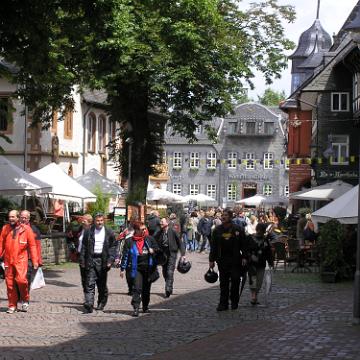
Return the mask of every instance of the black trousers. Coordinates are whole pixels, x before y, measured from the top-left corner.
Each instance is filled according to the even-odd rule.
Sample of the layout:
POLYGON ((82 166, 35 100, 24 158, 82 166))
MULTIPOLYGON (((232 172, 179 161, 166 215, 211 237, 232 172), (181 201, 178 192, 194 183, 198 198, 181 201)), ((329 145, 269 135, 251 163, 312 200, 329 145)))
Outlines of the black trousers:
POLYGON ((82 289, 83 287, 83 291, 85 294, 86 288, 86 269, 83 267, 79 266, 81 279, 82 289))
POLYGON ((218 263, 220 284, 220 304, 225 306, 229 306, 229 297, 232 305, 236 305, 239 303, 240 295, 240 284, 241 280, 242 270, 241 266, 237 264, 233 265, 230 261, 228 262, 224 262, 218 263))
POLYGON ((151 284, 148 280, 149 276, 149 272, 147 271, 138 270, 134 279, 133 280, 132 295, 132 299, 131 304, 133 305, 134 309, 138 309, 140 306, 141 301, 143 309, 147 309, 149 305, 150 300, 150 296, 151 284))
POLYGON ((167 262, 163 265, 162 266, 162 273, 165 280, 165 291, 170 293, 171 295, 173 291, 174 273, 176 264, 177 256, 177 252, 172 252, 169 254, 167 254, 168 256, 167 262))
POLYGON ((98 306, 105 306, 107 302, 108 298, 107 278, 108 268, 104 268, 102 262, 102 258, 93 258, 93 266, 86 270, 85 298, 85 307, 93 308, 94 304, 95 292, 95 284, 98 290, 98 306))

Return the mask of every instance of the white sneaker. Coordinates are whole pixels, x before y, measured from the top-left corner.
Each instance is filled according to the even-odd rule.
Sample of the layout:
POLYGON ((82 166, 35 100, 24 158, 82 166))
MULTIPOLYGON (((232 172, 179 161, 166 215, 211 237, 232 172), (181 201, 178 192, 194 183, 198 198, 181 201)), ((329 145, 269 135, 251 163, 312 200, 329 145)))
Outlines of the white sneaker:
POLYGON ((17 311, 15 307, 9 307, 6 312, 6 313, 11 314, 15 313, 17 311))
POLYGON ((29 302, 23 302, 22 304, 21 311, 23 312, 27 312, 29 307, 29 302))

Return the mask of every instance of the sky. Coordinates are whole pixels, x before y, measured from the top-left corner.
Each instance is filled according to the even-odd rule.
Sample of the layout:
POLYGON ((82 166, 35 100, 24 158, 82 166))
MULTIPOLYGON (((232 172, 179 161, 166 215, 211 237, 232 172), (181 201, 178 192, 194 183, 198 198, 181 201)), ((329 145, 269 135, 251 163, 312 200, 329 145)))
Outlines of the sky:
MULTIPOLYGON (((357 4, 358 0, 321 0, 320 7, 320 14, 319 19, 324 29, 331 35, 339 31, 355 5, 357 4)), ((290 24, 284 22, 284 25, 288 38, 297 44, 301 33, 308 29, 313 23, 316 17, 317 4, 317 0, 278 0, 279 4, 287 4, 295 6, 296 18, 295 22, 290 24)), ((280 91, 284 90, 286 95, 290 95, 291 79, 291 63, 289 60, 288 65, 288 69, 283 72, 281 79, 276 80, 269 86, 275 90, 280 91)), ((263 94, 267 86, 261 74, 256 74, 256 76, 253 80, 255 86, 255 90, 249 90, 249 97, 257 101, 257 95, 263 94)), ((250 0, 244 0, 243 3, 250 2, 250 0)), ((286 54, 290 55, 295 49, 286 54)))

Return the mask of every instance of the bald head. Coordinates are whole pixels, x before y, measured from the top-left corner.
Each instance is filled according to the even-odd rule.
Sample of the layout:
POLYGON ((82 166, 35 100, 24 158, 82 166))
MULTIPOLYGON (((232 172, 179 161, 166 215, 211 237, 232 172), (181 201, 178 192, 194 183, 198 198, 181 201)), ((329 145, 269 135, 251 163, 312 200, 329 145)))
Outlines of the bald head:
POLYGON ((16 210, 11 210, 8 215, 8 217, 10 225, 16 225, 19 221, 19 212, 16 210))

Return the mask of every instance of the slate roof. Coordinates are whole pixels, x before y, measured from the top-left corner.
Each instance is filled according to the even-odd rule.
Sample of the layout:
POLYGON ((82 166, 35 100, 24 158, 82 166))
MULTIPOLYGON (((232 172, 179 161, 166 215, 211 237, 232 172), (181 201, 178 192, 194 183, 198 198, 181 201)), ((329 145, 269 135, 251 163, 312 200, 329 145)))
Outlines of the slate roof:
POLYGON ((321 24, 319 19, 316 19, 310 28, 305 31, 301 34, 297 48, 293 54, 288 57, 291 59, 297 57, 308 57, 315 49, 320 52, 329 50, 332 44, 332 39, 330 35, 325 31, 321 24))
POLYGON ((100 105, 107 105, 107 94, 105 90, 84 90, 82 94, 83 100, 88 103, 100 105))

